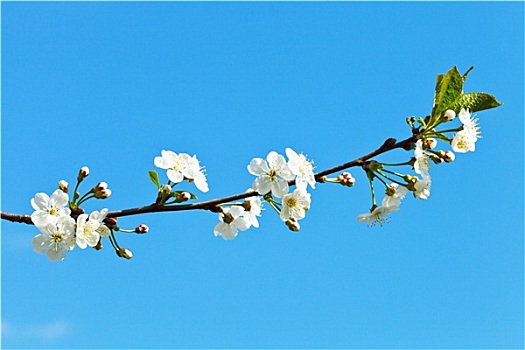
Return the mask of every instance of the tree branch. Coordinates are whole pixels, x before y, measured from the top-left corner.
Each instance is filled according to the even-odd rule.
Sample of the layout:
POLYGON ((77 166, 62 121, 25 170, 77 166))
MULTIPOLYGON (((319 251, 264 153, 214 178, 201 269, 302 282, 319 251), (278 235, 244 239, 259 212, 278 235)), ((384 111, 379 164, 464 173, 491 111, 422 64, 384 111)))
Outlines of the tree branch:
MULTIPOLYGON (((168 212, 194 210, 200 209, 215 212, 220 212, 219 204, 226 203, 259 195, 262 195, 254 191, 255 192, 246 192, 222 198, 190 204, 171 206, 163 206, 156 203, 141 207, 119 210, 106 213, 108 217, 119 217, 159 212, 168 212)), ((371 159, 376 156, 394 149, 401 148, 409 150, 417 139, 417 132, 414 135, 404 140, 398 142, 393 138, 388 139, 377 149, 361 157, 343 164, 322 171, 315 174, 316 181, 321 182, 323 177, 346 169, 358 166, 362 166, 366 161, 371 159)), ((1 219, 5 220, 33 225, 30 215, 18 214, 13 214, 1 211, 1 219)), ((296 181, 290 181, 289 186, 294 185, 296 181)))

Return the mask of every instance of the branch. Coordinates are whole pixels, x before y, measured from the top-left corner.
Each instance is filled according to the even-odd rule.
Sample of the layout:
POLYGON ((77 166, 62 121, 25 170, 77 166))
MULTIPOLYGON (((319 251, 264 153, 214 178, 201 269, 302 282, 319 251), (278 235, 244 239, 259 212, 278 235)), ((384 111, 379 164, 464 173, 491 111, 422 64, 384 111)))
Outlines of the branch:
MULTIPOLYGON (((246 192, 222 198, 190 204, 171 206, 165 206, 156 204, 152 204, 142 207, 119 210, 108 212, 107 217, 119 217, 143 214, 148 213, 181 211, 194 210, 200 209, 215 212, 221 211, 218 205, 251 197, 261 195, 255 192, 246 192)), ((399 148, 410 149, 417 138, 417 134, 414 135, 402 141, 396 142, 395 138, 389 138, 377 149, 361 157, 343 164, 321 171, 314 175, 317 182, 322 182, 323 177, 352 167, 361 166, 368 160, 383 153, 399 148)), ((5 220, 33 225, 30 215, 8 213, 1 211, 1 219, 5 220)), ((295 185, 295 181, 290 181, 289 186, 295 185)))

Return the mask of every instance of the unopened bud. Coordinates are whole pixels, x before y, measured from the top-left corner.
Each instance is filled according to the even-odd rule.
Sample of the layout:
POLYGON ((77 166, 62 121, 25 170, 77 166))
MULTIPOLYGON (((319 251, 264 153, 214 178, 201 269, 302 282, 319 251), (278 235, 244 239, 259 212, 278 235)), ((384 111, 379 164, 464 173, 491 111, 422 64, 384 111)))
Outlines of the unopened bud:
POLYGON ((58 185, 59 189, 63 191, 64 193, 68 193, 68 191, 69 187, 68 182, 64 181, 66 180, 62 180, 58 182, 58 185))
POLYGON ((351 187, 355 184, 355 178, 349 173, 345 172, 340 175, 336 178, 339 180, 340 184, 344 186, 351 187))
POLYGON ((105 224, 109 229, 113 229, 117 224, 117 220, 118 221, 116 217, 111 217, 104 219, 104 221, 103 221, 105 224))
POLYGON ((444 156, 442 157, 445 162, 449 163, 454 161, 455 159, 455 154, 451 151, 446 151, 445 153, 444 151, 444 156))
POLYGON ((149 231, 149 227, 143 223, 135 228, 135 232, 139 234, 143 234, 148 232, 149 231))
POLYGON ((293 218, 289 218, 285 223, 290 230, 294 232, 298 232, 300 229, 300 225, 297 221, 297 220, 293 218))
POLYGON ((450 109, 444 113, 443 118, 445 121, 449 121, 453 120, 456 116, 456 114, 454 110, 450 110, 450 109))
POLYGON ((121 248, 117 250, 116 249, 116 254, 120 257, 130 260, 131 259, 133 255, 132 251, 126 248, 121 248))
POLYGON ((190 199, 191 199, 191 194, 187 192, 182 192, 178 194, 175 199, 176 199, 176 202, 179 203, 187 201, 190 199))
POLYGON ((171 194, 172 188, 171 186, 166 184, 162 188, 162 194, 166 196, 169 196, 171 194))
POLYGON ((103 191, 103 190, 107 189, 108 185, 106 182, 100 182, 94 187, 93 187, 92 191, 95 192, 103 191))
POLYGON ((422 143, 423 148, 428 149, 434 149, 437 145, 437 140, 434 138, 426 138, 428 139, 424 139, 422 143))
POLYGON ((77 181, 80 182, 89 175, 89 168, 86 166, 85 166, 81 168, 77 177, 77 181))
POLYGON ((103 189, 105 190, 95 192, 94 194, 95 198, 100 199, 105 199, 109 197, 111 195, 112 191, 109 189, 103 189))

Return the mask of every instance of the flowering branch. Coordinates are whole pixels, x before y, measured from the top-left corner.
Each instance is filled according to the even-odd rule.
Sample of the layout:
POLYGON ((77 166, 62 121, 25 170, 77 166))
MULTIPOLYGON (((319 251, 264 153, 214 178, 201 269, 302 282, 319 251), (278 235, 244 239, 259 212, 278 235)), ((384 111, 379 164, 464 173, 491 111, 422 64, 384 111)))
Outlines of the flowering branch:
MULTIPOLYGON (((218 205, 251 197, 263 195, 255 191, 241 193, 217 199, 189 204, 173 206, 164 206, 155 203, 141 207, 125 209, 108 212, 106 217, 113 217, 113 218, 159 212, 169 212, 193 210, 206 210, 214 212, 220 212, 218 205)), ((417 134, 398 142, 392 138, 387 139, 379 148, 365 155, 351 161, 336 166, 319 172, 314 175, 317 182, 323 182, 323 177, 354 167, 363 165, 368 160, 376 156, 398 148, 409 149, 417 138, 417 134)), ((13 222, 24 223, 30 225, 34 225, 30 215, 22 214, 14 214, 1 211, 1 219, 13 222)), ((288 182, 289 186, 295 185, 295 179, 288 182)))
POLYGON ((455 153, 475 152, 475 144, 480 137, 478 119, 471 117, 471 113, 501 106, 494 96, 486 93, 463 93, 463 85, 472 67, 462 76, 455 66, 445 74, 438 75, 431 114, 423 118, 410 117, 405 119, 411 131, 411 136, 401 141, 389 137, 378 149, 356 159, 316 173, 313 172, 313 162, 290 148, 285 149, 288 160, 273 150, 265 159, 255 157, 246 168, 256 178, 248 191, 227 197, 189 204, 180 204, 197 198, 193 193, 172 189, 183 182, 194 183, 198 190, 205 192, 209 190, 206 177, 198 159, 187 154, 163 150, 160 157, 153 159, 156 167, 166 170, 167 184, 161 184, 157 171, 149 170, 149 178, 156 187, 156 198, 154 203, 142 207, 119 210, 110 212, 106 209, 86 214, 80 206, 89 199, 104 200, 112 194, 106 182, 100 182, 82 196, 78 190, 80 185, 89 174, 89 167, 80 169, 72 197, 68 197, 69 185, 62 179, 58 184, 59 188, 51 196, 38 192, 30 203, 35 210, 31 216, 0 212, 3 220, 35 225, 41 231, 33 240, 33 248, 38 253, 47 254, 50 260, 58 261, 64 259, 67 251, 73 250, 77 246, 81 249, 91 247, 99 251, 102 247, 102 238, 107 238, 119 257, 129 259, 133 256, 129 249, 120 247, 116 238, 115 232, 145 234, 149 228, 143 224, 133 229, 124 229, 118 225, 117 218, 148 213, 196 210, 204 210, 219 213, 219 222, 214 229, 214 234, 228 240, 235 238, 240 231, 259 226, 257 217, 261 217, 262 199, 271 206, 290 230, 300 231, 299 220, 304 219, 311 204, 311 196, 307 191, 308 186, 313 190, 318 183, 332 183, 352 187, 356 181, 351 174, 344 172, 332 179, 326 176, 354 167, 361 167, 368 179, 372 203, 369 213, 357 216, 358 221, 372 225, 388 222, 388 215, 400 208, 401 202, 410 191, 416 199, 425 200, 429 197, 431 184, 430 162, 436 164, 453 162, 456 156, 452 151, 435 150, 439 139, 450 146, 455 153), (401 163, 380 163, 372 158, 398 148, 413 152, 413 156, 401 163), (376 179, 380 186, 384 186, 385 197, 378 206, 374 184, 376 179), (439 125, 454 121, 457 114, 461 125, 438 130, 439 125), (396 167, 410 167, 415 174, 406 173, 396 167), (296 186, 295 190, 290 191, 290 186, 296 186), (447 133, 454 133, 451 138, 447 133))

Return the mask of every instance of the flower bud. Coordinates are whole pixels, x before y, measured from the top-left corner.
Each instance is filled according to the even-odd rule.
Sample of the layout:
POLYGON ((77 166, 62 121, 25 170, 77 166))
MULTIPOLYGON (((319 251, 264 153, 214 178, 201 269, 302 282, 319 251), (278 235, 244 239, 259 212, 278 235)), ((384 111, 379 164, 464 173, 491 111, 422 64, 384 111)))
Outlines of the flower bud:
POLYGON ((168 196, 171 194, 172 188, 171 186, 166 184, 166 185, 163 186, 161 191, 163 195, 168 196))
POLYGON ((99 192, 107 189, 108 185, 106 182, 100 182, 94 187, 93 187, 92 191, 95 192, 99 192))
POLYGON ((80 182, 89 175, 89 168, 86 166, 85 166, 81 168, 77 177, 77 181, 80 182))
POLYGON ((135 232, 139 234, 144 234, 148 232, 149 231, 149 227, 143 223, 135 228, 135 232))
POLYGON ((290 230, 294 232, 298 232, 300 229, 300 225, 297 221, 297 220, 291 217, 290 217, 285 223, 290 230))
POLYGON ((449 163, 454 161, 455 159, 455 154, 451 151, 446 151, 445 153, 444 151, 444 156, 442 157, 445 162, 449 163))
POLYGON ((129 260, 131 259, 133 255, 132 251, 126 248, 121 248, 117 250, 116 249, 116 254, 120 257, 125 258, 129 260))
POLYGON ((434 149, 437 145, 437 140, 434 138, 427 138, 422 141, 422 144, 423 148, 428 149, 434 149))
POLYGON ((456 114, 454 110, 450 110, 450 109, 444 113, 443 118, 445 121, 449 121, 453 120, 456 116, 456 114))
POLYGON ((104 219, 104 221, 103 221, 105 224, 109 229, 113 229, 117 224, 117 218, 115 217, 111 217, 104 219))
POLYGON ((187 192, 182 192, 178 194, 175 199, 177 203, 179 203, 187 201, 190 199, 191 199, 191 194, 187 192))
POLYGON ((68 191, 69 187, 68 182, 64 181, 66 180, 62 180, 58 182, 58 185, 59 189, 63 191, 64 193, 68 193, 68 191))
POLYGON ((112 191, 109 189, 103 189, 105 190, 95 192, 94 194, 96 199, 105 199, 109 197, 111 195, 112 191))
POLYGON ((355 183, 355 178, 349 173, 345 172, 340 175, 339 175, 337 179, 340 181, 341 185, 349 187, 352 187, 355 183))

